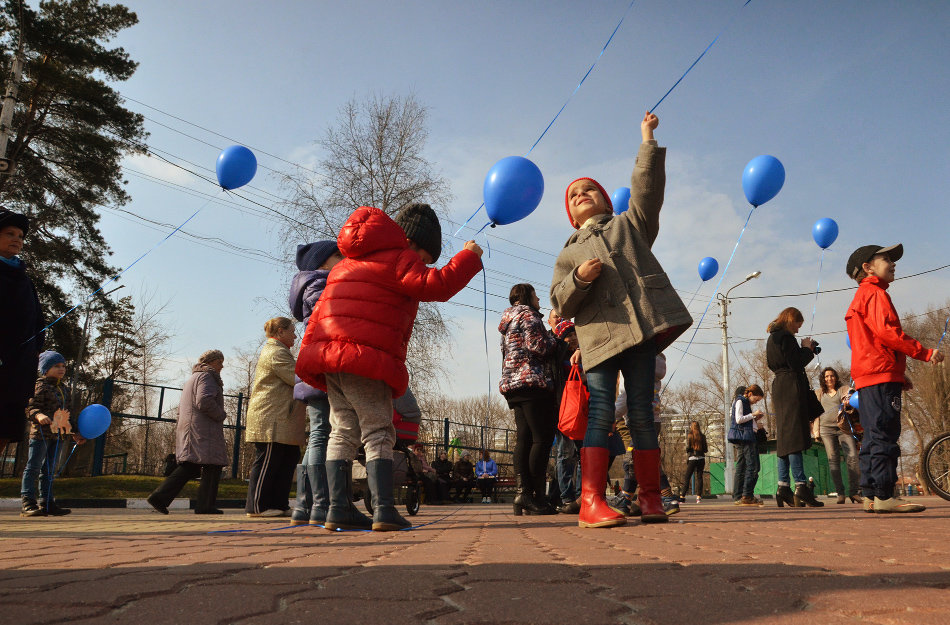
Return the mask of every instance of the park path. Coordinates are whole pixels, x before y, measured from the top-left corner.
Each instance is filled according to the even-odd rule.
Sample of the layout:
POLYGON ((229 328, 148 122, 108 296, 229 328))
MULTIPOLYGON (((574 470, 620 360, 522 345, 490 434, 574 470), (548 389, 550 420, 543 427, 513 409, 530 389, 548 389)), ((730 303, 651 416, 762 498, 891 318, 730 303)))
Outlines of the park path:
POLYGON ((945 625, 950 619, 950 503, 933 498, 917 498, 931 506, 923 515, 867 515, 856 505, 827 505, 821 509, 738 508, 725 503, 686 504, 669 525, 645 526, 638 522, 608 530, 579 530, 573 517, 513 517, 506 505, 427 506, 412 520, 425 526, 409 531, 390 533, 332 533, 312 527, 283 528, 286 520, 248 520, 238 510, 213 518, 176 510, 168 517, 137 510, 100 511, 81 509, 63 518, 21 519, 12 511, 0 511, 0 603, 5 623, 139 624, 230 623, 272 625, 276 623, 511 624, 537 623, 648 624, 754 623, 820 625, 847 623, 945 625))

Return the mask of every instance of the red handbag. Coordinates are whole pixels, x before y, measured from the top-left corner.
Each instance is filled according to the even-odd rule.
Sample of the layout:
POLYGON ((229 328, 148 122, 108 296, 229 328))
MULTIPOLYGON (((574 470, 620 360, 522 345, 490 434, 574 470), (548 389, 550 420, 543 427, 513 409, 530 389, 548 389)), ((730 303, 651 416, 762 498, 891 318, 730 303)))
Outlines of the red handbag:
POLYGON ((579 365, 573 365, 566 383, 561 399, 558 424, 558 428, 564 435, 573 440, 580 440, 584 438, 587 429, 589 401, 590 396, 585 383, 581 379, 579 365))

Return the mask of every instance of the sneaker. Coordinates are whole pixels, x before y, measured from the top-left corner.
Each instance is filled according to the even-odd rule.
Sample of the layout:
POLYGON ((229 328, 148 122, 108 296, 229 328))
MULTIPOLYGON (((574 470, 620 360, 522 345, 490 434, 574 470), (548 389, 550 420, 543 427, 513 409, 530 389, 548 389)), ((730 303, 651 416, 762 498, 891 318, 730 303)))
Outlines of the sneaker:
POLYGON ((36 501, 32 499, 24 498, 22 503, 22 507, 20 515, 22 517, 43 517, 47 516, 47 511, 39 506, 36 501))
POLYGON ((866 513, 874 513, 874 497, 865 497, 863 501, 863 508, 866 513))
POLYGON ((678 498, 674 496, 675 497, 663 497, 661 498, 664 511, 667 516, 671 516, 680 512, 679 502, 678 498))
POLYGON ((741 500, 741 498, 737 498, 739 499, 734 499, 734 501, 733 505, 737 505, 736 506, 742 505, 741 500))
POLYGON ((754 497, 744 497, 738 501, 738 505, 745 506, 760 506, 765 505, 763 501, 753 496, 754 497))
POLYGON ((71 514, 72 510, 71 509, 58 506, 55 501, 48 503, 48 505, 43 502, 39 502, 39 506, 44 509, 49 516, 65 516, 71 514))
POLYGON ((260 517, 269 518, 273 518, 286 516, 284 510, 278 509, 269 509, 262 511, 259 515, 260 517))
POLYGON ((924 505, 908 502, 899 497, 894 497, 883 500, 875 497, 873 504, 873 511, 876 513, 912 513, 921 512, 926 509, 924 505))
POLYGON ((701 504, 702 497, 698 495, 696 497, 695 503, 699 504, 700 502, 701 504))

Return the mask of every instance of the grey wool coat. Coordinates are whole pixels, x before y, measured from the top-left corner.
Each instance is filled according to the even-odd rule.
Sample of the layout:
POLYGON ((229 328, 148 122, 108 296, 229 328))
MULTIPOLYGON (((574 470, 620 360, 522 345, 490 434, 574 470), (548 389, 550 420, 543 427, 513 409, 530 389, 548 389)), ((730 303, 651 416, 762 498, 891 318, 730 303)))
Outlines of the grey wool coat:
POLYGON ((176 430, 176 457, 179 462, 188 462, 204 465, 226 466, 229 461, 223 430, 223 425, 227 416, 224 408, 223 385, 220 375, 207 364, 198 364, 193 367, 192 374, 185 384, 182 393, 176 430))
POLYGON ((665 149, 650 141, 641 144, 631 179, 631 196, 628 209, 620 215, 604 214, 596 216, 570 237, 556 260, 550 295, 552 306, 565 318, 573 318, 585 368, 589 369, 630 348, 655 338, 657 351, 661 352, 691 325, 692 319, 651 249, 659 230, 659 215, 664 198, 665 176, 665 149), (574 276, 576 268, 590 258, 600 258, 602 270, 598 278, 588 285, 582 285, 574 276))

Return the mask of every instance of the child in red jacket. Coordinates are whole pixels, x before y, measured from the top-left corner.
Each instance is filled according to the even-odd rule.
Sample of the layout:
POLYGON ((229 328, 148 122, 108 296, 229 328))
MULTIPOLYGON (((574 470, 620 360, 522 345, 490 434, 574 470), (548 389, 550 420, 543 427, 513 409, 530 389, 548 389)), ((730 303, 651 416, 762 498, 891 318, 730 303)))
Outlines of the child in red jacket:
POLYGON ((860 420, 865 432, 859 455, 862 487, 866 512, 889 513, 922 512, 925 506, 907 502, 894 495, 900 451, 899 440, 901 429, 900 413, 902 391, 912 389, 912 383, 905 377, 906 356, 936 364, 945 359, 938 350, 925 348, 917 341, 903 332, 899 317, 886 290, 894 279, 896 262, 903 254, 902 244, 891 246, 868 245, 857 249, 849 258, 846 270, 849 277, 856 280, 860 285, 845 317, 852 350, 851 373, 860 396, 860 420))
POLYGON ((394 221, 380 209, 362 206, 347 219, 336 241, 344 259, 332 269, 325 289, 312 314, 302 342, 296 368, 297 375, 310 385, 328 391, 331 431, 326 463, 330 500, 325 529, 369 529, 391 532, 411 525, 395 511, 393 494, 392 451, 395 440, 392 398, 401 396, 408 388, 408 374, 405 364, 407 348, 420 301, 446 301, 463 288, 481 269, 481 248, 471 240, 441 269, 428 268, 441 254, 441 228, 437 217, 429 205, 413 204, 401 211, 394 221), (365 447, 368 483, 374 502, 373 520, 366 518, 352 505, 351 466, 360 443, 365 447))

